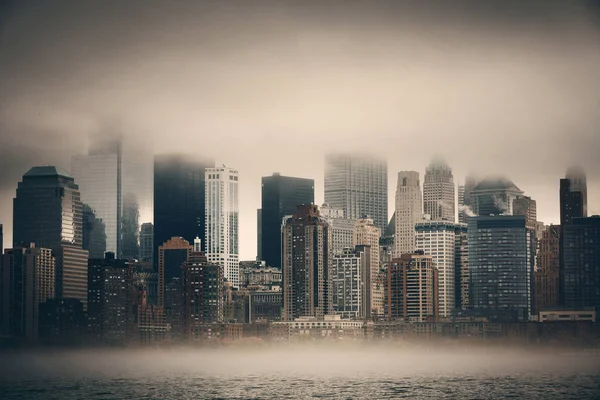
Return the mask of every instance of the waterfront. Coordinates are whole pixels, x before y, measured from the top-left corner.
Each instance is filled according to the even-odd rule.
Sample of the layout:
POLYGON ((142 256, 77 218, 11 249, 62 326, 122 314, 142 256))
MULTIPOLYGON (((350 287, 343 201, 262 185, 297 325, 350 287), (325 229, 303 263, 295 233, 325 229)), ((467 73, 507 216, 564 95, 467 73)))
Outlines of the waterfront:
POLYGON ((315 398, 432 398, 494 399, 511 398, 576 399, 596 398, 600 397, 600 357, 583 353, 555 354, 506 349, 418 350, 371 348, 342 348, 336 349, 289 347, 201 350, 87 351, 67 351, 32 353, 11 353, 3 355, 0 370, 0 390, 3 399, 123 399, 128 398, 165 399, 231 398, 246 399, 315 398))

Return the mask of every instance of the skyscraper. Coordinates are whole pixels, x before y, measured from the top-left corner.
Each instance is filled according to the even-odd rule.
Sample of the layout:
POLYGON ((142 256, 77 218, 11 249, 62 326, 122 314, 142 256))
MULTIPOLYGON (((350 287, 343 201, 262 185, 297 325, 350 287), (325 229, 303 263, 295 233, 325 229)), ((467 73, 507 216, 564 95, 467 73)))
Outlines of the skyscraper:
POLYGON ((434 265, 431 257, 418 251, 393 259, 388 265, 386 271, 386 284, 387 288, 386 315, 388 319, 396 319, 411 322, 435 322, 439 316, 438 303, 438 272, 434 265))
POLYGON ((277 268, 281 268, 281 228, 283 218, 287 215, 292 215, 297 209, 298 205, 314 203, 314 180, 301 178, 282 176, 275 172, 272 176, 262 178, 262 203, 260 211, 260 219, 258 239, 261 244, 260 259, 265 261, 266 264, 277 268))
POLYGON ((395 256, 399 257, 403 254, 407 254, 412 253, 415 249, 415 225, 423 216, 422 205, 423 207, 421 190, 420 186, 419 173, 415 171, 403 171, 398 173, 398 180, 396 192, 396 202, 395 221, 396 225, 395 234, 395 256))
POLYGON ((600 309, 600 216, 591 216, 593 217, 572 218, 569 224, 562 228, 563 272, 564 306, 573 309, 582 309, 594 307, 596 311, 600 309))
POLYGON ((493 321, 527 321, 532 313, 533 293, 534 231, 526 228, 526 216, 501 216, 473 217, 469 219, 468 226, 469 259, 470 277, 470 297, 469 304, 472 309, 493 321))
POLYGON ((513 215, 513 202, 516 198, 521 197, 523 193, 513 182, 506 178, 502 177, 487 177, 480 182, 471 190, 470 197, 470 201, 472 209, 475 214, 480 216, 499 215, 513 215))
POLYGON ((560 247, 559 262, 559 301, 561 305, 566 305, 565 292, 565 264, 564 255, 566 251, 564 244, 564 231, 568 225, 571 225, 574 218, 582 218, 587 217, 587 188, 585 172, 581 168, 573 167, 568 170, 565 178, 560 180, 560 227, 561 231, 559 247, 560 247))
POLYGON ((181 266, 188 260, 192 250, 192 246, 186 240, 181 237, 173 237, 160 246, 158 250, 158 265, 159 281, 158 306, 167 308, 168 306, 165 302, 165 287, 174 279, 179 279, 181 275, 181 266))
POLYGON ((388 222, 387 215, 388 210, 387 181, 387 161, 367 155, 331 154, 326 157, 325 164, 325 202, 334 208, 343 210, 346 218, 351 219, 357 219, 366 215, 373 219, 376 225, 383 231, 386 227, 388 222))
POLYGON ((432 160, 426 170, 423 186, 423 201, 424 213, 430 215, 431 221, 443 221, 454 222, 456 218, 455 215, 455 187, 452 170, 441 157, 432 160))
POLYGON ((121 246, 121 259, 139 259, 139 232, 140 228, 139 219, 140 216, 137 202, 132 194, 124 195, 121 231, 122 235, 121 246))
POLYGON ((384 312, 384 292, 383 277, 381 273, 380 256, 379 242, 381 235, 381 230, 376 226, 371 218, 364 217, 356 220, 354 231, 353 246, 370 246, 370 267, 369 288, 370 292, 366 299, 371 300, 366 306, 365 314, 367 317, 374 316, 382 316, 384 312))
POLYGON ((205 212, 206 226, 205 235, 206 239, 206 256, 210 262, 220 265, 224 270, 224 277, 235 287, 239 287, 239 228, 238 181, 239 175, 237 170, 223 166, 214 168, 207 168, 205 172, 206 192, 205 212))
POLYGON ((158 259, 157 253, 158 247, 173 237, 182 237, 190 243, 197 235, 205 245, 205 169, 214 166, 214 160, 200 158, 196 159, 184 155, 177 154, 173 155, 155 155, 154 166, 154 262, 156 266, 158 259))
POLYGON ((513 200, 513 207, 512 215, 524 215, 526 218, 526 222, 528 229, 537 230, 537 210, 536 201, 530 197, 526 196, 520 196, 513 200))
POLYGON ((154 228, 152 223, 145 223, 142 224, 139 236, 140 238, 140 261, 153 265, 153 254, 154 232, 154 228))
POLYGON ((416 249, 423 251, 425 255, 431 255, 434 264, 438 271, 439 296, 439 315, 443 317, 449 317, 455 308, 456 292, 456 239, 457 231, 460 232, 461 228, 466 231, 466 227, 461 224, 456 224, 450 221, 423 221, 417 223, 415 227, 416 233, 416 249))
POLYGON ((330 270, 332 261, 332 256, 330 252, 331 240, 331 235, 327 221, 321 217, 317 205, 304 205, 299 207, 295 214, 285 220, 282 232, 283 270, 283 320, 292 321, 296 318, 310 316, 321 318, 325 315, 333 313, 330 270))
POLYGON ((112 146, 108 146, 101 149, 92 149, 88 155, 82 155, 72 156, 71 167, 75 181, 78 185, 81 193, 81 201, 89 206, 94 212, 96 217, 102 221, 105 227, 106 237, 106 251, 113 252, 119 257, 121 253, 121 230, 123 206, 122 201, 122 164, 121 141, 115 141, 112 146))
POLYGON ((1 296, 0 303, 3 307, 0 309, 2 317, 0 323, 1 333, 34 342, 38 339, 39 304, 55 297, 55 260, 50 249, 37 248, 32 244, 27 246, 19 246, 12 249, 7 249, 5 254, 0 255, 0 268, 1 296))
POLYGON ((537 268, 534 273, 535 293, 535 312, 538 313, 542 310, 547 309, 554 308, 559 306, 559 268, 560 264, 559 260, 560 226, 554 225, 550 225, 543 231, 541 239, 538 241, 537 268))
POLYGON ((472 207, 471 196, 471 192, 480 181, 479 178, 471 174, 469 174, 466 178, 464 185, 458 185, 458 222, 463 223, 467 223, 467 218, 474 215, 472 207))
POLYGON ((469 287, 470 275, 468 259, 469 250, 468 241, 467 224, 458 223, 456 227, 455 232, 455 308, 458 309, 465 310, 469 308, 469 287))
POLYGON ((89 205, 83 203, 82 244, 82 249, 89 251, 89 258, 98 259, 103 258, 106 251, 106 234, 105 225, 101 219, 97 218, 95 213, 89 205))
POLYGON ((332 236, 332 245, 331 250, 333 255, 344 253, 345 249, 350 247, 354 247, 353 243, 356 220, 349 219, 344 217, 343 210, 330 207, 326 202, 319 209, 320 214, 329 223, 332 236))
POLYGON ((87 302, 87 264, 88 252, 82 248, 83 205, 81 201, 79 189, 73 178, 65 170, 52 166, 32 167, 23 177, 23 181, 19 183, 14 201, 13 240, 15 247, 24 244, 35 243, 35 247, 51 249, 53 254, 56 258, 56 281, 55 294, 57 298, 70 297, 82 302, 84 310, 87 302))

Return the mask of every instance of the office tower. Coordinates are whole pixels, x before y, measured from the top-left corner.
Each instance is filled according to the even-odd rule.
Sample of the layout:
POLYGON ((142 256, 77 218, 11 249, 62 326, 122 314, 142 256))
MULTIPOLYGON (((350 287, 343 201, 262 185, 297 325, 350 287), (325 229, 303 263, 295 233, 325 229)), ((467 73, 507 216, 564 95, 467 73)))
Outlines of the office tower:
POLYGON ((471 190, 470 197, 471 206, 473 213, 480 216, 501 215, 513 215, 513 202, 516 198, 521 197, 523 193, 513 182, 506 178, 502 177, 487 177, 480 182, 471 190))
POLYGON ((580 310, 593 307, 600 311, 600 216, 591 216, 593 217, 572 218, 569 224, 562 228, 563 242, 563 269, 564 307, 580 310))
POLYGON ((367 299, 369 302, 365 311, 367 317, 384 315, 384 292, 383 277, 381 273, 380 256, 379 242, 381 235, 380 229, 376 226, 371 218, 364 217, 357 220, 355 225, 353 242, 353 246, 370 246, 370 293, 367 299))
POLYGON ((527 196, 519 196, 513 200, 513 207, 512 215, 524 215, 526 218, 526 224, 528 229, 537 230, 537 212, 536 201, 531 198, 527 196))
POLYGON ((559 268, 560 264, 559 260, 560 226, 554 225, 550 225, 543 231, 541 239, 538 241, 537 264, 537 268, 534 273, 535 292, 535 313, 539 313, 542 310, 554 308, 559 306, 559 299, 558 295, 559 289, 559 268))
POLYGON ((182 237, 190 243, 197 235, 205 245, 205 169, 214 166, 214 160, 199 158, 195 159, 184 155, 176 154, 174 155, 156 155, 154 162, 154 233, 153 258, 156 266, 158 262, 157 248, 172 237, 182 237))
POLYGON ((345 218, 356 220, 366 215, 372 218, 377 226, 383 231, 387 224, 388 201, 387 190, 387 161, 375 157, 364 155, 338 154, 329 154, 325 160, 325 175, 324 190, 325 202, 334 208, 343 210, 345 218))
POLYGON ((206 239, 206 256, 211 263, 216 263, 224 269, 224 278, 235 287, 239 287, 239 232, 238 181, 239 175, 237 170, 223 166, 214 168, 207 168, 205 173, 206 191, 205 213, 206 225, 205 235, 206 239))
POLYGON ((398 173, 398 180, 396 192, 395 207, 396 207, 395 216, 396 227, 395 230, 395 256, 398 257, 403 254, 412 253, 415 249, 415 224, 422 219, 423 214, 422 209, 422 198, 419 177, 419 173, 414 171, 403 171, 398 173))
POLYGON ((326 219, 330 226, 332 237, 332 248, 331 246, 332 255, 342 254, 346 248, 354 246, 353 242, 356 220, 344 218, 343 210, 331 208, 326 202, 319 209, 321 216, 326 219))
POLYGON ((311 316, 321 318, 325 315, 333 313, 331 293, 331 278, 330 274, 331 262, 331 234, 329 226, 326 220, 319 215, 318 206, 312 205, 299 206, 294 216, 285 219, 282 231, 283 277, 283 320, 292 322, 295 318, 311 316))
POLYGON ((122 246, 121 258, 133 260, 139 258, 139 232, 140 228, 139 219, 139 210, 138 205, 132 195, 125 195, 123 202, 122 225, 121 233, 122 233, 122 246))
POLYGON ((282 221, 285 216, 292 215, 297 209, 298 205, 314 203, 314 180, 301 178, 282 176, 279 173, 275 173, 271 176, 262 178, 262 189, 261 194, 262 198, 258 239, 261 244, 260 256, 259 260, 263 260, 270 266, 277 268, 281 268, 281 231, 282 221))
POLYGON ((224 278, 221 266, 209 262, 204 254, 199 250, 200 246, 200 239, 197 239, 195 248, 187 262, 182 265, 182 284, 184 315, 183 325, 184 333, 189 339, 198 339, 201 335, 201 324, 205 324, 219 322, 223 322, 223 280, 224 278))
POLYGON ((472 208, 471 197, 471 192, 480 181, 480 179, 470 173, 466 178, 464 185, 459 185, 458 190, 458 222, 463 223, 467 223, 467 218, 475 215, 472 208))
POLYGON ((438 269, 439 301, 439 315, 442 317, 450 317, 455 308, 456 292, 456 269, 457 265, 456 254, 456 238, 457 232, 461 230, 466 231, 466 226, 448 221, 422 221, 415 224, 416 238, 416 246, 417 250, 423 251, 425 255, 431 255, 434 265, 438 269))
POLYGON ((94 212, 97 218, 104 222, 106 237, 106 250, 114 253, 119 257, 121 253, 121 230, 123 206, 122 199, 122 154, 120 141, 116 141, 109 146, 94 149, 90 149, 90 154, 73 156, 71 162, 71 168, 75 181, 78 185, 81 195, 81 201, 89 206, 94 212))
POLYGON ((568 170, 565 178, 560 180, 560 226, 561 231, 559 248, 560 247, 559 261, 560 265, 559 272, 559 303, 565 305, 565 265, 564 254, 566 250, 563 243, 564 237, 564 229, 571 224, 573 219, 587 217, 587 190, 586 177, 584 172, 581 168, 573 167, 568 170))
POLYGON ((526 227, 526 216, 504 216, 483 216, 470 218, 468 224, 469 264, 470 272, 470 307, 478 313, 487 317, 492 321, 508 322, 513 321, 527 321, 531 315, 533 298, 534 232, 526 227))
POLYGON ((154 228, 152 223, 143 223, 139 234, 140 240, 140 261, 153 265, 153 254, 154 232, 154 228))
POLYGON ((87 264, 88 252, 82 248, 83 205, 80 198, 79 188, 72 177, 65 171, 54 166, 32 167, 24 176, 17 189, 17 193, 14 200, 13 241, 15 247, 22 244, 35 243, 36 247, 51 249, 56 259, 56 281, 55 294, 57 298, 73 298, 82 302, 84 311, 87 303, 87 264))
POLYGON ((6 250, 4 254, 0 256, 1 307, 2 322, 1 320, 2 334, 20 338, 32 342, 37 341, 39 329, 38 323, 39 319, 39 305, 55 297, 55 260, 50 249, 36 248, 33 243, 28 246, 21 246, 6 250))
POLYGON ((423 205, 424 213, 429 215, 432 221, 443 221, 454 222, 456 218, 455 215, 455 187, 452 170, 442 158, 434 158, 426 169, 423 186, 423 205))
POLYGON ((386 315, 388 319, 396 319, 411 322, 435 322, 439 316, 438 303, 438 272, 434 265, 431 257, 418 251, 414 253, 404 254, 398 258, 394 258, 388 265, 386 271, 386 284, 387 306, 386 315))
POLYGON ((188 260, 193 248, 186 240, 181 237, 173 237, 167 241, 158 248, 158 272, 159 276, 158 291, 158 303, 159 307, 165 307, 169 306, 165 302, 165 290, 167 285, 174 279, 179 279, 181 275, 181 266, 188 260))
POLYGON ((101 219, 97 218, 95 213, 89 205, 83 204, 82 242, 82 249, 89 251, 89 258, 93 258, 97 259, 103 257, 106 250, 106 233, 105 226, 101 219))
POLYGON ((332 279, 332 303, 335 314, 341 315, 342 318, 357 319, 368 318, 370 313, 368 312, 369 306, 368 300, 370 296, 369 290, 371 262, 371 250, 370 246, 358 246, 355 248, 346 248, 343 253, 333 255, 332 260, 332 269, 331 273, 332 279))
POLYGON ((469 275, 470 275, 468 259, 468 253, 469 249, 468 245, 467 224, 458 223, 456 227, 455 232, 455 309, 465 310, 469 308, 469 275))

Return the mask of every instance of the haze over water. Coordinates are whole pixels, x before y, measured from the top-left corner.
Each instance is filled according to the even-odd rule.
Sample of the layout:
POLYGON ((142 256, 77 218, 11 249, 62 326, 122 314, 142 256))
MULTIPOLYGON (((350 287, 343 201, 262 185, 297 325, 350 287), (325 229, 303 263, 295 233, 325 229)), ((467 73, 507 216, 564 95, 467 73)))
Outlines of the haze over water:
POLYGON ((600 397, 600 360, 597 356, 580 353, 553 353, 498 349, 412 349, 373 347, 343 347, 339 348, 303 347, 237 348, 214 350, 139 350, 30 352, 25 354, 5 354, 0 369, 0 390, 3 399, 92 399, 157 398, 166 399, 218 398, 261 399, 300 398, 450 398, 473 399, 530 398, 549 399, 591 399, 600 397))

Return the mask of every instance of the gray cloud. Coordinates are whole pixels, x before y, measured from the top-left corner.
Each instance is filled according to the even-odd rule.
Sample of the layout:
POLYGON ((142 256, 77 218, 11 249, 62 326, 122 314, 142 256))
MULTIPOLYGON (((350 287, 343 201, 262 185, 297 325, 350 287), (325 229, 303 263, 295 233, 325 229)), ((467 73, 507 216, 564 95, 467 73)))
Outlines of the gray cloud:
POLYGON ((70 154, 83 150, 86 135, 101 130, 107 120, 117 119, 125 133, 153 142, 159 152, 191 150, 241 169, 242 257, 252 257, 255 249, 255 210, 260 204, 260 176, 276 172, 316 178, 316 201, 322 201, 322 156, 330 149, 362 149, 389 157, 390 199, 395 189, 396 172, 403 169, 423 170, 432 155, 444 154, 459 181, 469 170, 485 173, 504 173, 537 202, 541 221, 558 221, 557 184, 569 164, 580 163, 588 172, 590 210, 600 214, 600 81, 600 27, 597 3, 572 1, 441 2, 299 2, 133 1, 44 2, 32 1, 7 3, 0 14, 0 99, 0 221, 9 224, 14 190, 21 174, 31 165, 53 163, 68 167, 70 154))

